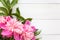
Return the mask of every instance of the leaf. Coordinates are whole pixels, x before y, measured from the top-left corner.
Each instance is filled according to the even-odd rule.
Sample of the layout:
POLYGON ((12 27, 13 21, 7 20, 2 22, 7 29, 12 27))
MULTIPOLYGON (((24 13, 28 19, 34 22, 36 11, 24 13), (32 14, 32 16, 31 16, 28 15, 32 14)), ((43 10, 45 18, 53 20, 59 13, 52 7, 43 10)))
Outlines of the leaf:
POLYGON ((12 7, 19 2, 17 1, 19 0, 12 0, 11 4, 11 8, 12 7))
POLYGON ((38 31, 34 32, 35 36, 39 35, 41 32, 41 31, 36 30, 38 31))
POLYGON ((25 20, 27 20, 31 21, 32 19, 33 18, 28 18, 25 20))
POLYGON ((8 15, 10 15, 11 17, 12 13, 12 9, 10 9, 8 15))
POLYGON ((6 8, 2 7, 0 7, 0 11, 4 12, 4 13, 8 14, 8 12, 6 8))
POLYGON ((23 22, 25 19, 25 18, 21 16, 20 15, 19 20, 23 22))
POLYGON ((16 13, 12 13, 12 17, 13 16, 19 17, 18 16, 16 13))
POLYGON ((4 16, 6 14, 0 13, 0 16, 4 16))
POLYGON ((20 16, 20 12, 18 7, 16 10, 16 14, 19 16, 20 16))
POLYGON ((6 1, 7 0, 1 0, 1 2, 5 8, 6 7, 8 9, 10 9, 10 7, 6 1))
POLYGON ((7 0, 7 3, 10 7, 11 3, 10 5, 10 0, 7 0))
POLYGON ((28 19, 24 19, 24 21, 22 23, 24 24, 26 21, 27 20, 31 21, 33 19, 31 18, 26 18, 28 19))
POLYGON ((38 40, 39 40, 39 38, 35 39, 38 40))
POLYGON ((16 17, 17 19, 21 21, 24 21, 26 19, 24 17, 20 16, 19 16, 15 13, 11 15, 17 16, 16 17))

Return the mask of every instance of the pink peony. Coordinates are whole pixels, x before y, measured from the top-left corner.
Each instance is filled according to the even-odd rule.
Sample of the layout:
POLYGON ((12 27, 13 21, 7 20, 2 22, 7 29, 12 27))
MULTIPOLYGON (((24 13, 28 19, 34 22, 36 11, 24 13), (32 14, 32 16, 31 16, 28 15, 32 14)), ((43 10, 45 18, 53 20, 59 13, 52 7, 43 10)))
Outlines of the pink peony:
POLYGON ((24 31, 27 32, 25 31, 32 32, 36 31, 36 30, 35 26, 31 26, 31 24, 29 20, 27 20, 24 25, 24 31))
POLYGON ((6 36, 7 37, 11 37, 13 35, 15 40, 35 40, 34 31, 35 33, 36 29, 33 25, 32 27, 31 24, 29 20, 26 21, 25 24, 23 24, 19 21, 16 19, 9 17, 11 16, 7 16, 3 17, 2 15, 2 21, 0 18, 1 22, 0 20, 0 25, 1 29, 3 29, 1 34, 4 38, 6 36))
POLYGON ((12 19, 10 16, 6 16, 4 17, 6 21, 6 22, 12 19))
POLYGON ((26 32, 22 33, 22 36, 24 40, 30 40, 34 37, 34 33, 30 32, 26 32))
POLYGON ((23 29, 24 27, 24 30, 22 34, 21 35, 22 39, 25 40, 32 40, 34 36, 34 32, 36 28, 33 26, 31 26, 31 24, 29 20, 28 19, 25 23, 23 29))
POLYGON ((23 30, 23 24, 15 19, 10 19, 12 20, 8 21, 6 25, 7 29, 7 30, 18 33, 19 34, 21 34, 23 30))
POLYGON ((8 21, 13 18, 9 17, 11 16, 0 16, 0 28, 5 29, 6 26, 5 26, 7 22, 8 21))

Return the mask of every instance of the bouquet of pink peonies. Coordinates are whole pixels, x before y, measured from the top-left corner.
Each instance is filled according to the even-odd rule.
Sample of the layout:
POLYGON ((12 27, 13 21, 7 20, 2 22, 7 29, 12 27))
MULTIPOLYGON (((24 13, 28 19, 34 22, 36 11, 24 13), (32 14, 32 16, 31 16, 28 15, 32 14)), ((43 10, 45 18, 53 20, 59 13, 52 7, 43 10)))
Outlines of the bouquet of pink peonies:
POLYGON ((12 0, 10 3, 10 0, 0 0, 1 4, 2 2, 3 7, 0 7, 0 12, 1 10, 0 15, 0 40, 38 40, 40 39, 35 37, 40 34, 41 31, 37 31, 39 30, 34 27, 36 26, 31 25, 31 22, 32 18, 26 18, 22 17, 20 13, 19 8, 16 8, 16 12, 14 13, 11 11, 14 9, 12 9, 14 5, 18 3, 18 0, 12 0), (15 16, 15 17, 14 18, 14 16, 15 16))

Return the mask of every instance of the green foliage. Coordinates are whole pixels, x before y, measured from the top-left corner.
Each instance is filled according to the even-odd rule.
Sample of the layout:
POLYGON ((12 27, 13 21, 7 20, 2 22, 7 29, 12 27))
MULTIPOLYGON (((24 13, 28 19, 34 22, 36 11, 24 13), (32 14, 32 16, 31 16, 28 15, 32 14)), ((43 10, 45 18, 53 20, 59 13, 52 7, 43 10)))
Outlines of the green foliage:
POLYGON ((11 0, 7 0, 8 5, 11 6, 10 1, 11 0))
POLYGON ((27 20, 31 21, 32 19, 33 18, 29 18, 25 19, 22 23, 24 24, 26 21, 27 20))
POLYGON ((19 17, 20 15, 20 13, 19 8, 16 8, 16 13, 19 17))
POLYGON ((0 16, 2 16, 6 14, 0 13, 0 16))
POLYGON ((36 30, 34 33, 36 37, 38 35, 42 32, 40 30, 36 30))
POLYGON ((8 12, 6 8, 2 7, 0 7, 0 12, 1 10, 4 14, 8 14, 8 12))
POLYGON ((18 0, 12 0, 11 4, 11 8, 12 7, 18 3, 18 0))
POLYGON ((41 39, 39 38, 35 39, 37 40, 41 39))
POLYGON ((1 2, 5 8, 10 9, 10 7, 9 3, 5 0, 1 0, 1 2))
POLYGON ((31 21, 32 19, 33 18, 28 18, 25 20, 27 20, 31 21))

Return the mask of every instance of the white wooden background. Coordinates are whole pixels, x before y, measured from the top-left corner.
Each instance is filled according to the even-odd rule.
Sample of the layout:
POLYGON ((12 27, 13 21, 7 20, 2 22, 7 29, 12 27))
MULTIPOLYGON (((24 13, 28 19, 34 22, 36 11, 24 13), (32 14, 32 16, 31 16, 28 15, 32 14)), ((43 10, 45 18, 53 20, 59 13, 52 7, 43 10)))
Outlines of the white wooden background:
MULTIPOLYGON (((23 16, 26 18, 28 17, 32 17, 33 19, 32 24, 36 26, 36 28, 39 28, 37 29, 42 30, 42 32, 40 36, 39 37, 41 36, 43 38, 40 40, 60 40, 60 0, 19 0, 19 3, 14 7, 13 8, 14 10, 12 11, 15 11, 15 8, 18 7, 19 7, 22 15, 23 16)), ((1 7, 1 3, 0 5, 1 7)))

